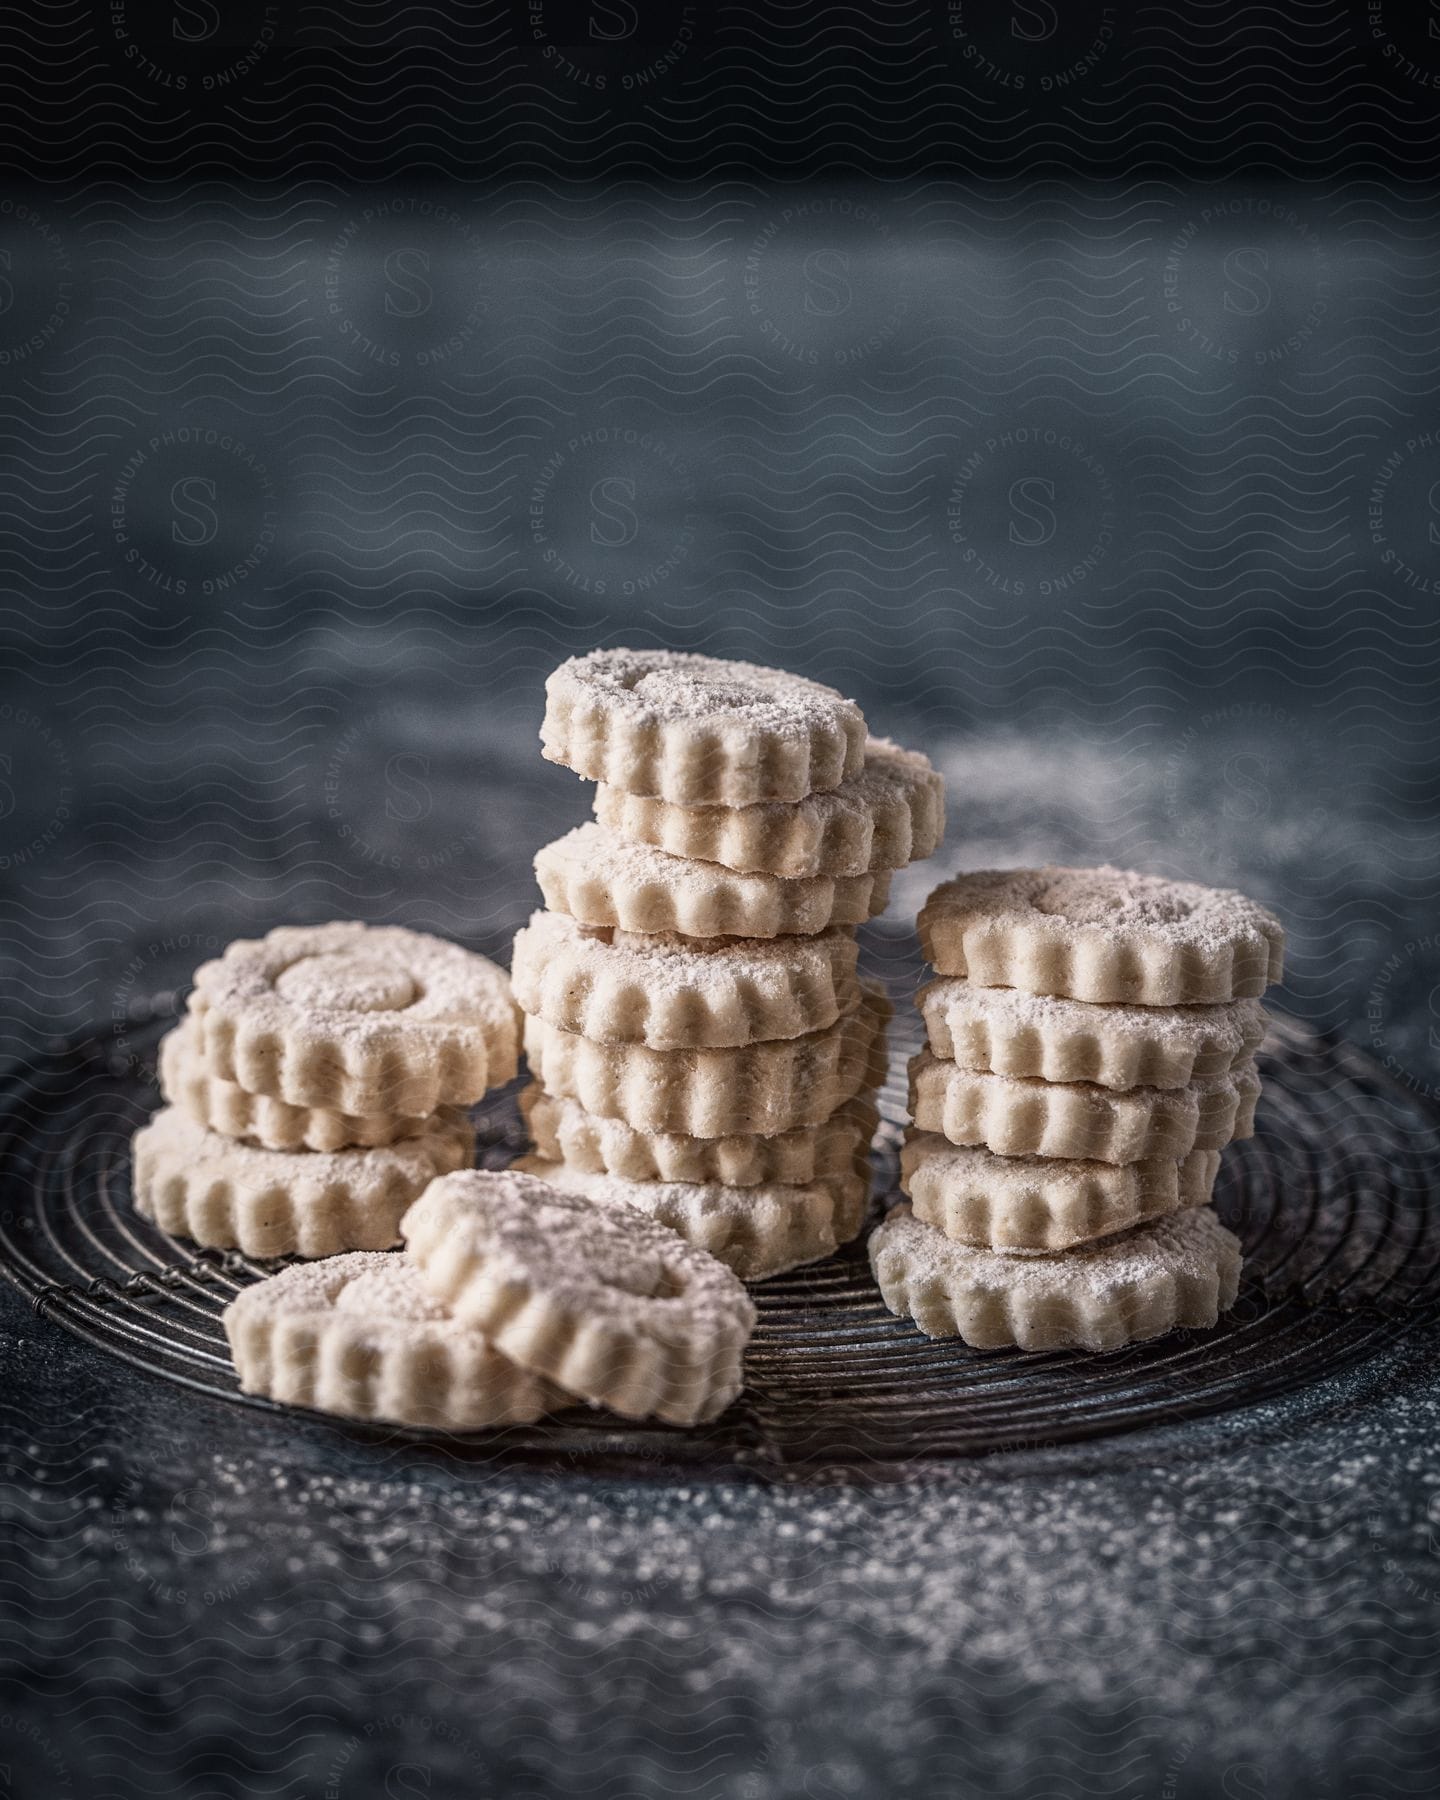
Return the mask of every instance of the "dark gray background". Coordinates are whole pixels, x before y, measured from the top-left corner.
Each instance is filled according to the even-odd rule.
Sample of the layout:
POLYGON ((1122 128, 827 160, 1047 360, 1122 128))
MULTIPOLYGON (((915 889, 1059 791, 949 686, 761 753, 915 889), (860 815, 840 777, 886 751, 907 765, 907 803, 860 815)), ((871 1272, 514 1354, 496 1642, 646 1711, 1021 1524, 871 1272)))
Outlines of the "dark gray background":
MULTIPOLYGON (((1170 9, 801 4, 761 27, 741 14, 486 4, 424 14, 74 3, 26 17, 8 58, 8 182, 0 231, 0 1048, 8 1057, 172 987, 233 935, 330 915, 407 922, 500 954, 534 902, 529 857, 587 807, 581 784, 538 758, 542 676, 562 657, 604 642, 662 643, 776 662, 832 680, 946 769, 952 823, 942 856, 902 878, 871 957, 905 956, 915 906, 943 869, 1042 859, 1103 860, 1244 886, 1284 916, 1293 944, 1282 1006, 1351 1037, 1424 1097, 1440 1075, 1435 838, 1440 244, 1435 229, 1436 41, 1424 6, 1170 9)), ((1263 1413, 1071 1456, 1013 1458, 883 1491, 505 1475, 195 1403, 89 1354, 6 1298, 8 1754, 16 1794, 851 1793, 1381 1794, 1423 1789, 1433 1760, 1436 1558, 1432 1352, 1421 1332, 1351 1382, 1263 1413)))

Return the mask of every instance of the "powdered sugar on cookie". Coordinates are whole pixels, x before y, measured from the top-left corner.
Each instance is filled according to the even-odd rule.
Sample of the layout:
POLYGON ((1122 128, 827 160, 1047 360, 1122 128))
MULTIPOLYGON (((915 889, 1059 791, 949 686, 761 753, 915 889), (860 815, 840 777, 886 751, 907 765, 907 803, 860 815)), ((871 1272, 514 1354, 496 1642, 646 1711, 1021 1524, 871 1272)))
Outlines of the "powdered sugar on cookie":
POLYGON ((1277 919, 1242 894, 1110 868, 1076 869, 1051 866, 1038 869, 980 871, 955 877, 933 892, 920 914, 919 927, 924 952, 940 974, 966 976, 976 985, 1007 987, 1087 1001, 1161 1005, 1212 1003, 1257 996, 1282 974, 1284 933, 1277 919))
POLYGON ((716 1257, 744 1281, 757 1281, 824 1258, 860 1231, 868 1195, 868 1180, 856 1169, 843 1176, 797 1185, 767 1184, 738 1190, 721 1184, 639 1181, 575 1168, 536 1157, 525 1157, 519 1166, 565 1191, 577 1193, 605 1207, 631 1207, 675 1232, 691 1244, 716 1257))
POLYGON ((401 928, 338 923, 311 927, 280 927, 259 941, 240 940, 198 970, 189 1008, 200 1025, 203 1056, 210 1071, 254 1094, 269 1095, 294 1105, 353 1113, 429 1114, 442 1104, 471 1104, 491 1087, 512 1078, 518 1067, 518 1025, 505 973, 487 959, 441 940, 401 928))
POLYGON ((427 1286, 453 1314, 478 1328, 516 1362, 554 1380, 574 1394, 632 1417, 656 1414, 684 1424, 713 1416, 740 1390, 740 1356, 754 1323, 754 1309, 739 1282, 723 1265, 634 1209, 604 1208, 516 1171, 495 1174, 473 1171, 435 1182, 401 1222, 406 1245, 427 1286))
POLYGON ((833 787, 861 766, 865 732, 860 708, 831 688, 782 671, 681 652, 612 649, 573 659, 554 671, 546 682, 547 704, 541 735, 544 756, 583 775, 636 794, 651 795, 682 805, 743 806, 762 801, 796 801, 833 787))
POLYGON ((1175 1328, 1211 1326, 1236 1297, 1241 1260, 1239 1243, 1207 1207, 1177 1213, 1092 1245, 1059 1255, 1014 1256, 957 1244, 916 1218, 908 1204, 896 1206, 871 1236, 871 1264, 889 1309, 912 1319, 931 1337, 959 1336, 975 1348, 1045 1350, 1075 1347, 1099 1351, 1158 1336, 1175 1328))
POLYGON ((515 939, 511 973, 516 999, 526 1013, 598 1043, 642 1043, 654 1049, 722 1048, 798 1036, 830 1026, 855 1000, 857 947, 853 936, 838 927, 813 936, 772 939, 694 939, 672 934, 644 934, 583 925, 563 914, 537 913, 515 939))
POLYGON ((933 1053, 973 1069, 1052 1082, 1088 1081, 1117 1089, 1184 1086, 1198 1076, 1223 1073, 1253 1057, 1265 1034, 1265 1011, 1255 999, 1221 1005, 1173 1007, 1109 1005, 1031 994, 1021 989, 981 987, 961 978, 947 977, 927 984, 917 997, 933 1053))
POLYGON ((137 1210, 165 1230, 213 1247, 235 1247, 260 1258, 288 1254, 322 1258, 347 1250, 388 1248, 397 1241, 400 1214, 434 1177, 460 1168, 474 1157, 474 1130, 461 1112, 447 1109, 428 1120, 422 1132, 382 1147, 344 1149, 332 1152, 270 1150, 213 1132, 176 1107, 162 1108, 133 1138, 133 1192, 137 1210))
POLYGON ((791 804, 773 803, 738 807, 681 807, 602 783, 597 790, 594 809, 600 822, 625 837, 653 845, 676 856, 703 860, 743 872, 766 873, 787 879, 851 876, 898 869, 934 853, 944 834, 944 783, 925 756, 873 737, 866 742, 863 767, 834 789, 791 804))
POLYGON ((289 1268, 246 1289, 224 1310, 223 1322, 243 1391, 344 1416, 426 1427, 471 1430, 533 1420, 568 1403, 570 1396, 504 1357, 482 1335, 454 1320, 426 1289, 415 1266, 397 1252, 355 1252, 289 1268))
POLYGON ((542 849, 535 858, 536 875, 548 907, 587 925, 653 933, 679 933, 694 938, 811 935, 835 926, 858 924, 884 910, 890 889, 887 873, 793 879, 733 871, 714 863, 676 856, 593 823, 582 826, 542 849))

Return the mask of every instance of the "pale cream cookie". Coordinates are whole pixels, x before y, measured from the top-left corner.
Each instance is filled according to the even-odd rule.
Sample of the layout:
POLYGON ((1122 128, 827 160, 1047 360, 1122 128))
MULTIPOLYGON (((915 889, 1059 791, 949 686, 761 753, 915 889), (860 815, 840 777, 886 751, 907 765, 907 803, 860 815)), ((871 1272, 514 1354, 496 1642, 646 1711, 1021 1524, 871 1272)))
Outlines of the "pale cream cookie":
POLYGON ((940 974, 966 977, 978 986, 1006 987, 1086 1001, 1161 1006, 1225 1002, 1257 996, 1282 977, 1284 931, 1272 914, 1240 893, 1110 868, 1080 869, 1054 867, 978 871, 957 876, 932 892, 917 921, 924 953, 940 974))
POLYGON ((197 971, 189 1009, 199 1023, 205 1062, 212 1072, 253 1094, 273 1096, 295 1106, 358 1114, 426 1115, 445 1104, 469 1105, 514 1076, 518 1066, 518 1020, 503 970, 460 946, 402 928, 333 923, 319 926, 278 928, 259 941, 239 940, 197 971))
POLYGON ((981 1148, 955 1146, 936 1134, 913 1133, 901 1152, 901 1186, 911 1199, 914 1216, 960 1242, 1006 1252, 1053 1252, 1098 1239, 1175 1211, 1208 1203, 1220 1163, 1219 1151, 1193 1151, 1182 1160, 1158 1159, 1117 1166, 1096 1161, 998 1155, 981 1148))
POLYGON ((179 1108, 162 1108, 133 1138, 132 1188, 136 1210, 166 1231, 210 1247, 234 1248, 261 1258, 292 1254, 320 1258, 348 1250, 380 1250, 395 1244, 403 1211, 436 1176, 461 1168, 474 1158, 474 1131, 464 1114, 451 1110, 433 1116, 419 1134, 385 1146, 324 1152, 269 1150, 210 1130, 179 1108))
POLYGON ((1018 988, 981 987, 962 978, 944 977, 921 988, 917 1000, 934 1054, 968 1068, 1054 1083, 1084 1081, 1120 1090, 1141 1086, 1178 1089, 1198 1077, 1219 1074, 1252 1060, 1264 1037, 1267 1016, 1258 1001, 1249 998, 1224 1004, 1172 1007, 1110 1005, 1032 994, 1018 988))
POLYGON ((774 939, 698 939, 585 927, 563 914, 541 912, 516 935, 512 960, 513 991, 522 1010, 556 1028, 605 1044, 643 1044, 654 1050, 727 1049, 768 1040, 797 1038, 829 1026, 857 1000, 857 945, 853 934, 837 928, 809 937, 774 939))
POLYGON ((741 1358, 754 1324, 756 1311, 736 1276, 715 1259, 632 1207, 602 1207, 521 1173, 472 1171, 435 1181, 401 1221, 406 1246, 427 1287, 454 1316, 485 1334, 504 1355, 587 1401, 631 1417, 656 1416, 687 1425, 717 1416, 741 1391, 741 1358))
POLYGON ((769 874, 783 879, 838 878, 899 869, 933 854, 944 835, 944 780, 923 755, 873 737, 866 742, 863 767, 832 790, 792 803, 762 803, 740 807, 675 805, 661 799, 636 795, 602 781, 593 806, 599 823, 633 841, 646 843, 677 857, 697 859, 742 872, 769 874))
POLYGON ((1209 1327, 1235 1303, 1242 1260, 1239 1242, 1206 1206, 1175 1213, 1090 1246, 1054 1255, 1015 1255, 958 1244, 915 1217, 909 1204, 901 1203, 878 1225, 869 1242, 871 1265, 887 1306, 932 1338, 960 1336, 971 1348, 1045 1351, 1076 1347, 1098 1352, 1157 1337, 1179 1327, 1209 1327))
POLYGON ((717 864, 677 857, 646 844, 632 841, 597 823, 588 823, 541 849, 534 860, 537 879, 548 908, 590 927, 617 927, 629 932, 678 934, 697 939, 732 937, 767 939, 785 935, 812 935, 836 926, 855 926, 884 911, 889 895, 888 873, 793 879, 734 871, 717 864))
POLYGON ((315 1108, 296 1107, 270 1096, 257 1096, 210 1072, 201 1053, 199 1021, 188 1016, 160 1041, 158 1063, 160 1086, 165 1098, 213 1131, 248 1140, 270 1149, 332 1151, 353 1147, 381 1146, 422 1132, 426 1119, 400 1115, 352 1115, 315 1108))
POLYGON ((639 1044, 603 1044, 557 1028, 533 1016, 525 1022, 525 1048, 531 1071, 550 1094, 577 1100, 590 1113, 621 1120, 639 1131, 715 1138, 736 1135, 774 1135, 821 1123, 864 1087, 877 1085, 884 1077, 884 1030, 891 1009, 883 996, 862 986, 862 1001, 826 1029, 795 1038, 726 1049, 658 1051, 639 1044))
POLYGON ((719 1260, 744 1281, 757 1281, 825 1258, 860 1232, 868 1199, 868 1182, 852 1174, 801 1185, 770 1184, 736 1189, 720 1184, 641 1181, 578 1169, 531 1155, 515 1166, 565 1191, 574 1192, 605 1207, 633 1207, 719 1260))
POLYGON ((1260 1082, 1252 1063, 1223 1074, 1199 1078, 1184 1088, 1113 1090, 1087 1083, 1056 1084, 960 1068, 925 1049, 910 1064, 912 1117, 920 1130, 938 1132, 957 1145, 982 1145, 999 1155, 1092 1159, 1116 1165, 1161 1157, 1179 1158, 1194 1150, 1219 1150, 1233 1139, 1251 1137, 1260 1082))
POLYGON ((861 767, 865 737, 864 717, 856 704, 832 689, 799 676, 753 664, 665 650, 610 649, 572 659, 553 672, 546 682, 547 703, 541 734, 543 756, 588 778, 685 806, 743 806, 768 801, 797 802, 814 792, 829 790, 861 767))
POLYGON ((385 1421, 399 1425, 465 1431, 529 1422, 571 1403, 568 1394, 505 1357, 480 1333, 455 1321, 428 1292, 415 1266, 396 1252, 354 1252, 290 1267, 241 1291, 221 1317, 242 1391, 350 1418, 385 1421))
POLYGON ((820 1124, 769 1136, 747 1135, 696 1137, 678 1133, 637 1130, 622 1120, 590 1114, 575 1099, 551 1096, 536 1082, 521 1092, 520 1108, 540 1157, 578 1171, 613 1175, 640 1182, 720 1183, 737 1189, 769 1184, 800 1186, 849 1172, 865 1156, 878 1125, 878 1112, 868 1092, 857 1095, 820 1124))

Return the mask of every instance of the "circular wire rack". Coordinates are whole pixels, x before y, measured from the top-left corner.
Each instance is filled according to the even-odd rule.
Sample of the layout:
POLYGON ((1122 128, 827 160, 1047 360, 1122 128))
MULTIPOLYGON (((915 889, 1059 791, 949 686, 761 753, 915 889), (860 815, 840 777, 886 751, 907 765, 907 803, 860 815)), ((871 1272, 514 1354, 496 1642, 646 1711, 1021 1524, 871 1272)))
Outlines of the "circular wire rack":
MULTIPOLYGON (((434 1432, 398 1432, 419 1441, 443 1438, 452 1453, 481 1442, 487 1460, 707 1469, 718 1472, 888 1469, 945 1463, 999 1450, 1038 1449, 1235 1410, 1306 1387, 1376 1356, 1435 1309, 1440 1295, 1440 1211, 1430 1203, 1440 1165, 1440 1112, 1401 1088, 1354 1048, 1277 1016, 1261 1065, 1265 1083, 1256 1136, 1225 1154, 1215 1204, 1245 1247, 1246 1270, 1238 1305, 1216 1326, 1105 1354, 975 1353, 957 1341, 932 1341, 887 1311, 871 1278, 862 1240, 826 1261, 753 1286, 759 1317, 747 1360, 745 1393, 717 1422, 695 1431, 633 1425, 578 1407, 536 1425, 462 1439, 434 1432)), ((219 1318, 233 1294, 281 1265, 172 1238, 134 1212, 129 1187, 129 1136, 156 1106, 155 1047, 174 1014, 165 995, 120 1024, 53 1045, 31 1064, 0 1076, 0 1267, 43 1317, 130 1363, 204 1395, 279 1412, 271 1402, 239 1392, 219 1318)), ((895 1199, 905 1056, 913 1045, 895 1044, 874 1151, 876 1215, 895 1199)), ((475 1108, 481 1166, 506 1165, 525 1145, 513 1085, 475 1108)), ((396 1429, 335 1423, 335 1429, 396 1437, 396 1429)))

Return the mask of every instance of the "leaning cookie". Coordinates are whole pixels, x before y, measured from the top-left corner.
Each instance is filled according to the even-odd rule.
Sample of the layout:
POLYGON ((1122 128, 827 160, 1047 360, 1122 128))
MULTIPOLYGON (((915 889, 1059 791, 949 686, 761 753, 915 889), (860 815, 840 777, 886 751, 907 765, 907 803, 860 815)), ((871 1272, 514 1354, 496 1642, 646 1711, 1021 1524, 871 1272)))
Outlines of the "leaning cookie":
POLYGON ((912 1114, 918 1129, 937 1132, 957 1145, 981 1145, 1000 1155, 1091 1159, 1119 1165, 1159 1157, 1179 1158, 1194 1150, 1220 1150, 1233 1139, 1253 1136, 1255 1110, 1261 1085, 1253 1064, 1195 1080, 1185 1088, 1112 1090, 1088 1083, 1055 1084, 965 1069, 938 1059, 926 1048, 910 1064, 912 1114))
POLYGON ((429 1293, 409 1259, 396 1252, 354 1252, 288 1268, 241 1291, 221 1317, 242 1391, 346 1417, 420 1427, 467 1431, 528 1422, 571 1403, 569 1395, 506 1358, 482 1334, 455 1321, 429 1293))
POLYGON ((1156 1159, 1120 1165, 1084 1160, 997 1155, 983 1148, 955 1146, 936 1134, 912 1133, 902 1150, 900 1185, 910 1197, 915 1217, 956 1241, 1003 1252, 1056 1252, 1105 1237, 1175 1211, 1206 1204, 1211 1198, 1220 1162, 1219 1151, 1193 1151, 1182 1160, 1156 1159))
POLYGON ((866 726, 858 706, 829 687, 783 671, 689 653, 612 649, 569 660, 549 676, 541 735, 543 756, 581 775, 636 794, 655 796, 683 806, 743 806, 768 801, 795 802, 833 787, 861 767, 866 726))
POLYGON ((793 803, 770 802, 744 806, 684 807, 600 783, 593 806, 598 822, 625 838, 650 845, 673 856, 789 880, 853 878, 868 873, 897 870, 933 854, 944 835, 944 780, 924 756, 883 739, 867 739, 862 768, 833 789, 793 803))
POLYGON ((981 987, 961 978, 947 977, 928 983, 916 997, 934 1054, 966 1068, 1055 1083, 1085 1081, 1120 1090, 1139 1087, 1182 1088, 1196 1078, 1225 1073, 1253 1058, 1265 1035, 1266 1013, 1257 1000, 1247 999, 1216 1005, 1153 1007, 1100 1004, 1028 993, 1018 988, 981 987))
POLYGON ((744 1281, 757 1281, 825 1258, 860 1232, 868 1198, 868 1180, 856 1172, 799 1186, 771 1184, 737 1190, 720 1184, 638 1181, 573 1168, 531 1155, 514 1166, 555 1186, 605 1206, 634 1208, 722 1262, 744 1281))
POLYGON ((614 1175, 636 1182, 718 1183, 738 1189, 770 1184, 800 1186, 849 1172, 866 1153, 878 1125, 878 1110, 867 1091, 847 1101, 821 1123, 767 1136, 757 1134, 699 1137, 682 1133, 638 1130, 621 1119, 592 1114, 572 1098, 552 1096, 535 1082, 521 1092, 520 1109, 540 1157, 589 1173, 614 1175))
POLYGON ((485 1334, 506 1356, 590 1403, 633 1417, 654 1416, 687 1425, 715 1417, 741 1391, 741 1359, 755 1319, 754 1307, 733 1272, 634 1208, 601 1207, 522 1173, 469 1171, 434 1182, 401 1221, 407 1249, 427 1288, 453 1315, 485 1334))
POLYGON ((323 1152, 270 1150, 213 1132, 175 1107, 163 1108, 134 1136, 132 1185, 136 1210, 166 1231, 214 1248, 235 1248, 261 1259, 289 1254, 323 1258, 343 1251, 388 1249, 397 1242, 399 1221, 406 1208, 436 1176, 461 1168, 474 1158, 474 1130, 462 1113, 450 1111, 431 1118, 421 1133, 386 1146, 323 1152))
POLYGON ((199 1022, 188 1016, 161 1040, 158 1061, 159 1082, 164 1097, 211 1130, 227 1136, 246 1139, 267 1149, 333 1151, 346 1148, 383 1146, 423 1131, 426 1119, 398 1114, 352 1115, 315 1108, 293 1106, 271 1096, 253 1095, 209 1070, 201 1052, 199 1022))
POLYGON ((641 1044, 598 1043, 533 1017, 526 1018, 524 1042, 531 1071, 550 1094, 577 1100, 589 1113, 621 1120, 638 1131, 714 1138, 735 1135, 773 1135, 820 1124, 864 1087, 877 1086, 884 1076, 884 1032, 891 1008, 879 990, 862 985, 862 1000, 828 1028, 793 1038, 720 1049, 656 1050, 641 1044))
POLYGON ((469 1105, 518 1072, 518 1023, 505 973, 493 963, 452 943, 401 928, 346 923, 278 928, 259 941, 239 940, 197 971, 189 1010, 199 1022, 203 1055, 210 1071, 253 1094, 269 1095, 292 1105, 355 1114, 427 1115, 443 1104, 469 1105))
POLYGON ((515 937, 512 961, 513 994, 524 1012, 562 1030, 607 1044, 644 1044, 656 1051, 737 1047, 765 1040, 796 1038, 829 1026, 857 999, 857 944, 853 933, 836 927, 815 936, 774 939, 692 938, 585 927, 563 914, 537 912, 515 937))
POLYGON ((873 1233, 869 1245, 871 1265, 887 1307, 931 1337, 960 1337, 973 1348, 1043 1351, 1071 1348, 1102 1351, 1153 1338, 1180 1327, 1208 1328, 1235 1302, 1241 1266, 1240 1244, 1208 1208, 1179 1212, 1095 1244, 1056 1255, 1010 1255, 956 1243, 915 1217, 908 1202, 895 1207, 873 1233))
POLYGON ((547 906, 587 927, 616 927, 628 932, 671 933, 699 939, 727 937, 766 939, 787 935, 814 935, 831 927, 858 925, 884 911, 889 895, 888 873, 794 879, 734 871, 715 864, 673 856, 646 844, 633 842, 592 822, 579 827, 537 852, 535 873, 547 906))
POLYGON ((1084 1001, 1162 1006, 1221 1003, 1257 996, 1282 977, 1284 933, 1278 919, 1243 894, 1106 867, 1085 869, 1053 867, 979 871, 957 876, 934 891, 920 912, 918 926, 924 954, 940 974, 965 977, 980 987, 1006 987, 1084 1001))

